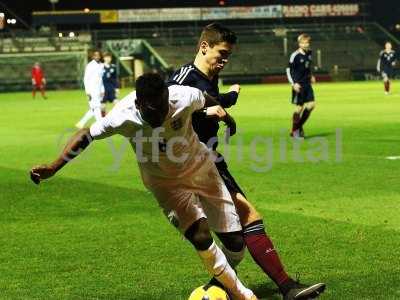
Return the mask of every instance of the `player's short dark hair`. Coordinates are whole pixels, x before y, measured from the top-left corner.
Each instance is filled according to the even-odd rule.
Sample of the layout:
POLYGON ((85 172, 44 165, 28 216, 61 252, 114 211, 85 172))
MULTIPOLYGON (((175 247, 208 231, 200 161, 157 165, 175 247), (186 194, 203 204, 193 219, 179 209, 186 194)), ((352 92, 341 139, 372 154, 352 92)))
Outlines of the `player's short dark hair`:
POLYGON ((93 49, 89 50, 90 57, 91 56, 93 56, 96 52, 100 54, 102 57, 102 51, 98 49, 93 49))
POLYGON ((165 82, 161 76, 157 73, 147 73, 137 78, 136 83, 136 95, 138 100, 143 103, 148 105, 155 106, 163 99, 164 94, 167 87, 165 82))
POLYGON ((102 51, 98 49, 91 49, 93 50, 89 50, 88 56, 91 58, 93 57, 96 52, 100 54, 101 58, 102 56, 102 51))
POLYGON ((237 41, 237 37, 235 33, 226 27, 223 26, 217 23, 211 23, 203 28, 198 43, 198 47, 199 49, 201 43, 205 41, 210 45, 208 46, 213 47, 217 44, 224 42, 234 45, 237 41))
POLYGON ((103 57, 112 57, 112 54, 109 52, 104 52, 103 55, 103 57))

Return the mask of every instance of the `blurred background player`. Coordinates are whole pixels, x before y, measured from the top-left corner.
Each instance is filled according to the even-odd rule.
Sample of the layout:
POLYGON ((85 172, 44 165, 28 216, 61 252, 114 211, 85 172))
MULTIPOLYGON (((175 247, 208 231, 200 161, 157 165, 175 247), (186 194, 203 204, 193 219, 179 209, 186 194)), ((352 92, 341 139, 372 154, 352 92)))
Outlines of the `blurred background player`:
POLYGON ((36 95, 36 91, 39 89, 41 93, 43 99, 47 99, 46 95, 45 94, 45 89, 46 81, 43 70, 41 67, 39 62, 36 62, 32 68, 31 72, 32 86, 32 96, 34 99, 36 95))
POLYGON ((393 78, 394 74, 394 68, 396 64, 396 54, 394 50, 392 50, 392 45, 390 42, 386 42, 384 48, 380 53, 377 65, 377 70, 381 75, 383 79, 384 84, 384 88, 385 94, 389 94, 390 92, 390 79, 393 78))
POLYGON ((92 59, 87 65, 85 69, 84 78, 84 85, 86 94, 88 98, 89 104, 89 109, 79 122, 75 126, 78 128, 83 128, 88 121, 94 116, 97 122, 102 118, 101 111, 101 103, 104 96, 103 74, 104 70, 103 64, 101 61, 101 52, 97 50, 93 52, 92 59))
MULTIPOLYGON (((230 172, 223 156, 217 150, 218 142, 218 120, 207 117, 207 109, 199 112, 195 112, 192 117, 193 127, 202 142, 214 151, 218 158, 215 163, 219 173, 230 193, 238 212, 243 229, 243 236, 247 247, 254 260, 261 268, 278 286, 285 300, 294 299, 306 299, 317 296, 325 290, 325 284, 321 283, 310 285, 304 285, 294 281, 286 272, 277 252, 271 240, 265 231, 262 217, 255 208, 247 199, 244 193, 230 172)), ((204 28, 198 41, 198 50, 194 62, 184 65, 173 74, 168 81, 170 85, 178 84, 191 86, 200 89, 206 96, 209 105, 220 105, 224 108, 228 108, 236 104, 240 90, 239 84, 235 84, 230 87, 228 93, 219 93, 218 81, 219 73, 226 65, 236 43, 236 34, 229 29, 214 22, 204 28)), ((237 266, 243 258, 245 248, 228 247, 225 242, 223 250, 233 268, 237 266)), ((217 236, 223 241, 224 235, 216 232, 217 236)), ((230 118, 230 126, 235 127, 234 120, 230 118)), ((212 280, 210 284, 217 284, 216 280, 212 280)))
POLYGON ((290 135, 295 138, 304 139, 304 132, 303 127, 315 106, 314 91, 313 93, 312 83, 315 83, 315 77, 311 74, 312 52, 310 48, 311 37, 307 34, 300 34, 297 40, 299 48, 290 55, 289 66, 286 71, 287 77, 292 86, 292 102, 295 106, 295 110, 293 114, 293 121, 291 133, 290 135))
POLYGON ((103 53, 104 67, 103 78, 104 92, 104 96, 102 101, 101 110, 103 118, 106 114, 106 103, 108 102, 114 104, 117 102, 117 98, 119 93, 119 86, 118 82, 117 69, 116 65, 112 63, 112 55, 108 52, 103 53))

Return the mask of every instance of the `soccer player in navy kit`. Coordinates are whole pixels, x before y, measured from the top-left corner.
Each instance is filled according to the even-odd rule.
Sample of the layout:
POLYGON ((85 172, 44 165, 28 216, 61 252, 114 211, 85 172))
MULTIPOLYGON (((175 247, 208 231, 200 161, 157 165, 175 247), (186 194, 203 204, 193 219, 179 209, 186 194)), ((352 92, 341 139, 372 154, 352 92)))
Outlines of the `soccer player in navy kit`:
POLYGON ((102 114, 104 118, 106 111, 106 104, 107 102, 111 103, 115 103, 119 92, 119 88, 116 65, 112 63, 112 55, 107 52, 103 54, 104 64, 103 82, 105 93, 104 91, 104 96, 102 102, 102 114))
MULTIPOLYGON (((261 216, 253 206, 246 198, 245 194, 230 173, 226 162, 221 154, 217 152, 218 141, 217 137, 219 126, 217 120, 206 117, 207 108, 192 115, 192 124, 200 140, 213 150, 218 157, 216 164, 219 173, 232 196, 242 224, 244 240, 249 251, 253 258, 262 269, 279 287, 285 299, 307 299, 316 297, 325 289, 325 284, 320 283, 309 286, 300 284, 291 279, 285 271, 271 240, 266 233, 261 216)), ((211 99, 225 108, 235 105, 241 88, 238 84, 232 85, 227 93, 220 93, 218 86, 218 74, 225 66, 236 42, 236 36, 232 31, 218 24, 213 23, 204 28, 200 37, 198 45, 198 52, 193 63, 186 64, 176 71, 169 79, 169 84, 187 85, 198 88, 205 94, 207 99, 211 99)), ((244 254, 244 249, 225 249, 223 250, 234 268, 240 262, 244 254)), ((235 124, 232 117, 227 125, 232 127, 231 130, 235 131, 235 124)), ((216 233, 223 242, 224 235, 216 233)))
POLYGON ((396 54, 394 50, 392 50, 392 45, 390 42, 386 42, 385 45, 385 49, 381 51, 379 57, 377 65, 377 70, 381 75, 383 79, 384 85, 385 94, 389 94, 390 90, 390 79, 393 78, 394 74, 394 67, 396 64, 396 54))
POLYGON ((306 34, 302 34, 297 38, 299 48, 291 54, 288 67, 286 70, 288 80, 292 86, 292 102, 295 106, 295 110, 293 114, 291 136, 300 139, 304 138, 304 133, 303 126, 308 119, 315 106, 315 100, 312 85, 315 81, 315 79, 311 72, 312 54, 310 47, 311 37, 306 34))

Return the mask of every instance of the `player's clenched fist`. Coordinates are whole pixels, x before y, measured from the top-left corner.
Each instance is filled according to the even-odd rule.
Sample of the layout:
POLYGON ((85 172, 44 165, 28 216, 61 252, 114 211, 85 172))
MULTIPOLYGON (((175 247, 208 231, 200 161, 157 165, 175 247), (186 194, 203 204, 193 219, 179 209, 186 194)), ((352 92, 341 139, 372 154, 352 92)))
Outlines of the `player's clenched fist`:
POLYGON ((218 105, 214 106, 208 107, 206 109, 206 115, 210 117, 214 116, 222 119, 223 118, 225 117, 227 113, 226 112, 222 106, 218 105))
POLYGON ((238 93, 239 95, 240 91, 241 88, 239 84, 235 84, 233 85, 229 88, 229 92, 233 92, 231 91, 238 93))
POLYGON ((293 89, 296 93, 300 93, 301 89, 301 85, 297 83, 294 83, 293 85, 293 89))
POLYGON ((56 173, 56 169, 53 167, 49 165, 42 165, 34 167, 30 170, 30 175, 31 179, 35 184, 39 184, 41 180, 43 180, 51 177, 56 173))

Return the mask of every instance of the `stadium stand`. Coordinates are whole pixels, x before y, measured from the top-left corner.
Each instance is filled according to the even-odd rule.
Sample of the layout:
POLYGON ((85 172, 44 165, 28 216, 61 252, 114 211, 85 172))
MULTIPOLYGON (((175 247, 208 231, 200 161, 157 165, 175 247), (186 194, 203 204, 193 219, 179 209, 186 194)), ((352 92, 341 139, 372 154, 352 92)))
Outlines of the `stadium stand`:
POLYGON ((31 79, 31 67, 36 62, 41 63, 46 76, 49 88, 75 88, 81 86, 81 79, 84 67, 87 60, 87 51, 92 43, 90 34, 82 34, 75 37, 59 37, 54 34, 45 36, 36 32, 13 32, 12 35, 0 40, 0 65, 3 71, 0 74, 0 79, 2 83, 0 90, 26 90, 30 89, 31 79))
MULTIPOLYGON (((296 37, 303 32, 309 33, 313 39, 314 61, 319 71, 328 72, 336 68, 354 71, 359 70, 370 70, 375 69, 377 56, 382 47, 384 41, 388 40, 397 46, 399 42, 377 23, 340 23, 284 24, 277 26, 258 23, 249 25, 229 26, 238 34, 239 40, 237 49, 224 73, 226 75, 255 74, 281 74, 287 65, 288 57, 296 47, 296 37), (320 61, 316 54, 320 52, 320 61)), ((159 27, 128 29, 122 32, 117 30, 104 30, 94 33, 93 39, 104 40, 123 38, 138 38, 147 40, 172 68, 186 63, 192 59, 195 52, 195 46, 202 26, 185 26, 176 27, 159 27)))
MULTIPOLYGON (((280 34, 274 27, 265 27, 261 30, 260 28, 244 27, 232 28, 237 32, 239 39, 238 49, 232 58, 232 62, 224 73, 237 74, 241 73, 256 74, 281 73, 286 66, 290 52, 297 48, 296 37, 303 32, 309 33, 313 39, 312 45, 315 55, 317 51, 321 53, 321 61, 319 69, 326 71, 332 70, 336 64, 339 68, 354 69, 374 69, 376 65, 375 59, 382 47, 382 39, 376 39, 382 35, 382 29, 377 27, 373 22, 362 26, 347 24, 329 24, 321 27, 319 24, 311 25, 300 24, 296 25, 286 25, 280 29, 280 34), (276 36, 283 33, 283 36, 276 36)), ((194 56, 193 40, 188 38, 184 40, 177 36, 176 41, 166 45, 152 44, 155 48, 165 59, 169 63, 173 65, 179 65, 188 61, 194 56)), ((383 36, 390 40, 392 39, 384 32, 383 36)))
MULTIPOLYGON (((315 71, 332 75, 348 74, 344 76, 335 76, 340 79, 350 79, 352 72, 370 70, 375 70, 376 64, 376 58, 385 40, 390 40, 395 46, 400 43, 377 23, 329 23, 289 24, 274 25, 261 23, 248 23, 229 26, 237 33, 239 42, 230 62, 223 74, 224 77, 234 76, 243 78, 258 77, 258 81, 268 76, 282 76, 287 65, 289 54, 296 49, 296 38, 300 33, 307 32, 313 37, 312 47, 314 51, 314 59, 315 71)), ((14 70, 13 75, 6 78, 0 78, 4 84, 3 89, 27 84, 30 79, 28 74, 30 65, 37 61, 42 62, 46 75, 55 86, 79 86, 88 48, 102 44, 106 50, 107 42, 114 40, 131 40, 138 39, 146 41, 151 49, 155 50, 155 57, 159 56, 173 69, 192 60, 196 51, 195 46, 203 24, 188 25, 183 24, 179 26, 175 25, 161 27, 152 25, 139 28, 130 27, 125 29, 110 29, 95 30, 88 32, 77 32, 75 37, 59 37, 59 32, 35 33, 30 32, 20 33, 16 32, 11 36, 4 36, 0 41, 0 58, 7 58, 7 64, 1 59, 3 67, 14 70), (61 79, 56 70, 61 68, 66 69, 64 64, 71 66, 61 79), (19 60, 23 63, 14 63, 19 60)))

